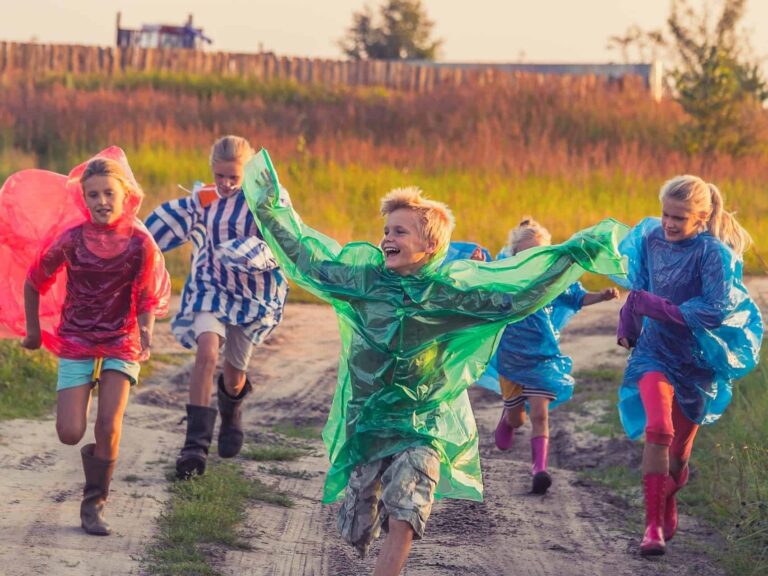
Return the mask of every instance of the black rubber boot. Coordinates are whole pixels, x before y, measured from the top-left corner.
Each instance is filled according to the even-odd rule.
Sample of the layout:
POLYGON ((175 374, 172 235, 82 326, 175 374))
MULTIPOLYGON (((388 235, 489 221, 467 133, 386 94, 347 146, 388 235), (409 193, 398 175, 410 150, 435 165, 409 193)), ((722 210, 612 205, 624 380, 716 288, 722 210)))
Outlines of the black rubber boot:
POLYGON ((217 411, 212 408, 187 404, 187 429, 185 443, 176 462, 176 475, 178 479, 185 480, 196 474, 201 475, 205 472, 207 457, 213 434, 217 411))
POLYGON ((103 514, 115 465, 115 460, 103 460, 94 456, 95 444, 89 444, 82 447, 81 451, 83 467, 85 476, 85 484, 80 512, 82 529, 88 534, 104 536, 110 534, 111 530, 104 518, 103 514))
POLYGON ((218 453, 223 458, 230 458, 236 456, 242 448, 244 435, 242 425, 242 414, 241 405, 245 397, 252 392, 252 385, 246 377, 245 384, 237 397, 230 396, 225 390, 223 377, 220 373, 218 380, 218 406, 221 417, 221 423, 218 440, 218 453))

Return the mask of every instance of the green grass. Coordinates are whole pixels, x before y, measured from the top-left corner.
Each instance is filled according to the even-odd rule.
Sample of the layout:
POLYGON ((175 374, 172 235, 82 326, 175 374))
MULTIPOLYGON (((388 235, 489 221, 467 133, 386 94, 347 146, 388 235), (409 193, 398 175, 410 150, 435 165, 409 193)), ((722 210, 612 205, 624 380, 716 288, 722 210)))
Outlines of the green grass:
POLYGON ((268 468, 264 467, 260 467, 260 470, 272 475, 280 476, 297 479, 301 479, 303 480, 312 478, 315 475, 305 470, 292 470, 282 467, 272 466, 268 468))
POLYGON ((286 496, 258 481, 247 479, 238 465, 227 463, 218 463, 214 461, 209 464, 205 475, 190 480, 171 484, 171 496, 166 509, 159 518, 159 533, 154 543, 146 551, 141 563, 147 573, 156 576, 212 576, 220 573, 211 566, 209 552, 216 546, 230 548, 247 548, 247 543, 242 540, 238 533, 238 526, 245 518, 245 508, 249 500, 257 500, 283 506, 291 506, 293 502, 286 496))
POLYGON ((256 461, 292 461, 296 460, 308 454, 309 448, 289 446, 274 444, 257 444, 255 445, 246 445, 241 452, 241 456, 246 459, 256 461))
POLYGON ((276 433, 280 434, 289 438, 308 440, 321 440, 322 429, 318 426, 306 425, 299 426, 287 423, 274 426, 273 429, 276 433))
POLYGON ((266 82, 254 77, 158 72, 126 72, 111 77, 103 74, 84 75, 54 74, 37 80, 36 87, 42 88, 54 85, 62 85, 71 90, 90 92, 113 90, 129 92, 149 88, 158 91, 190 95, 203 99, 210 99, 215 96, 230 99, 249 99, 260 97, 267 103, 302 104, 319 103, 338 104, 343 102, 345 96, 353 92, 359 97, 368 99, 385 98, 390 92, 380 87, 354 88, 343 86, 329 88, 319 85, 305 85, 290 81, 274 81, 266 82))
POLYGON ((719 422, 701 429, 696 440, 691 461, 696 473, 687 487, 679 493, 686 512, 705 518, 721 532, 727 543, 723 563, 728 573, 734 575, 755 576, 768 573, 768 363, 768 352, 764 346, 760 364, 754 372, 735 384, 733 402, 719 422))
POLYGON ((47 414, 55 404, 56 398, 57 366, 55 357, 43 350, 31 352, 21 349, 17 341, 0 341, 0 420, 19 418, 35 418, 47 414))
POLYGON ((608 466, 610 467, 583 471, 586 477, 609 488, 614 492, 630 500, 639 496, 639 490, 641 485, 642 473, 638 470, 634 470, 626 466, 608 466))

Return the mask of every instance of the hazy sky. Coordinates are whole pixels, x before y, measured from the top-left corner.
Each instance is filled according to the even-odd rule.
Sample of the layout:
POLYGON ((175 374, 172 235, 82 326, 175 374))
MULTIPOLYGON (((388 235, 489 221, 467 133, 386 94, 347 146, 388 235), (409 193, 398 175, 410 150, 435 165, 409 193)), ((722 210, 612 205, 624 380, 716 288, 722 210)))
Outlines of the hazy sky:
MULTIPOLYGON (((381 1, 349 0, 217 0, 106 0, 0 0, 3 16, 0 20, 0 40, 113 45, 116 13, 121 10, 123 27, 139 27, 143 23, 183 24, 190 12, 196 22, 214 42, 212 50, 255 52, 261 43, 265 49, 284 55, 337 58, 341 55, 336 43, 351 23, 353 13, 367 4, 378 6, 381 1)), ((434 36, 445 40, 440 60, 457 61, 594 62, 620 61, 620 53, 606 49, 608 36, 622 33, 633 23, 646 29, 663 28, 669 9, 670 0, 422 0, 429 16, 435 23, 434 36)), ((761 57, 768 55, 768 0, 751 0, 745 21, 755 53, 761 57)), ((699 6, 705 0, 693 0, 699 6)))

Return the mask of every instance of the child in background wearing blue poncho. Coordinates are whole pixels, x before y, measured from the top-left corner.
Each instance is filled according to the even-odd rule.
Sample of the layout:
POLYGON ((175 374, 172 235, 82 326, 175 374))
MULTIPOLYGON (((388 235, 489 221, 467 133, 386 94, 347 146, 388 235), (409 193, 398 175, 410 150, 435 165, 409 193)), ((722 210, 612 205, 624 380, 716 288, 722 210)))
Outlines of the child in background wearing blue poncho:
MULTIPOLYGON (((508 450, 512 447, 515 430, 525 423, 526 403, 529 407, 532 428, 531 441, 532 463, 532 491, 537 494, 545 494, 552 482, 547 466, 549 432, 548 423, 548 410, 572 397, 574 381, 570 374, 572 367, 571 359, 561 354, 559 346, 560 332, 568 322, 582 307, 618 298, 618 289, 608 288, 600 292, 587 292, 578 281, 549 304, 528 317, 505 327, 496 355, 496 365, 499 375, 499 384, 504 402, 504 409, 495 433, 495 443, 500 450, 508 450)), ((510 231, 508 244, 501 254, 502 258, 515 255, 533 247, 551 245, 551 236, 547 229, 528 216, 510 231)))
POLYGON ((661 189, 662 219, 645 219, 633 229, 620 246, 620 251, 628 256, 630 293, 621 311, 617 337, 619 345, 632 350, 620 392, 619 410, 623 426, 630 438, 638 438, 644 429, 645 439, 642 467, 647 526, 640 548, 641 555, 665 554, 666 543, 675 533, 678 522, 675 495, 688 481, 688 464, 694 439, 699 425, 713 422, 721 415, 731 399, 731 382, 749 372, 758 360, 763 328, 759 312, 742 282, 742 253, 752 244, 749 235, 724 208, 719 189, 697 177, 686 175, 669 180, 661 189))

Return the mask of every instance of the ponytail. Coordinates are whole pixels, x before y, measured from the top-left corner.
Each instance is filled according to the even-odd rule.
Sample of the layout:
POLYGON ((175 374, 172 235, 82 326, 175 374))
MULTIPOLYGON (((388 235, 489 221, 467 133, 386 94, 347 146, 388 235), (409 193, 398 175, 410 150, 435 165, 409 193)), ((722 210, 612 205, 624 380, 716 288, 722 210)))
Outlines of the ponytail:
POLYGON ((732 214, 724 209, 722 196, 718 188, 713 184, 709 182, 708 186, 711 197, 711 211, 709 219, 707 223, 707 228, 710 233, 732 248, 735 252, 741 255, 751 246, 753 242, 749 233, 740 225, 732 214))

